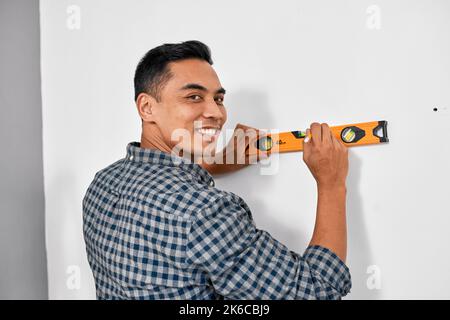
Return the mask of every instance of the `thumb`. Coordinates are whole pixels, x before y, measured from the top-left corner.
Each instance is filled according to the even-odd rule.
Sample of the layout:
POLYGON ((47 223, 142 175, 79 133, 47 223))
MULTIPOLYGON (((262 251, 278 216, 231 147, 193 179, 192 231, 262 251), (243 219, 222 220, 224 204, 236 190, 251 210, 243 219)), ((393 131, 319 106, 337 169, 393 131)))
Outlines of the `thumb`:
POLYGON ((309 151, 309 150, 311 143, 310 129, 307 129, 306 132, 306 136, 303 141, 303 159, 305 162, 307 155, 308 157, 309 151))
POLYGON ((309 143, 311 139, 310 134, 310 129, 307 129, 306 132, 306 138, 305 136, 303 143, 304 141, 304 145, 309 143))

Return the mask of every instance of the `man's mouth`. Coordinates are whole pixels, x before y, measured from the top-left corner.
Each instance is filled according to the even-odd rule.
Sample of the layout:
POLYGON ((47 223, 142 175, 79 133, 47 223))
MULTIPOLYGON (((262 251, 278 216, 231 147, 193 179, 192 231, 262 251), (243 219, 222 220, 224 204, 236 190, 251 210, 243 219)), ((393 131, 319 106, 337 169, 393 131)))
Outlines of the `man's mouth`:
POLYGON ((203 140, 212 141, 216 140, 220 132, 220 128, 208 128, 204 127, 206 128, 199 128, 195 129, 196 132, 202 135, 203 140))

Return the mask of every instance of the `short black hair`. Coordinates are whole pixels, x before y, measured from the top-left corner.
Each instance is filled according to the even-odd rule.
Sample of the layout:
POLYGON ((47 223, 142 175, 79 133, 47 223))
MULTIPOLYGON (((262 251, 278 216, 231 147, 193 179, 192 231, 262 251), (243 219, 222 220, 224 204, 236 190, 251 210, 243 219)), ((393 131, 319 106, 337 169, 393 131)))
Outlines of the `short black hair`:
POLYGON ((144 92, 153 96, 156 100, 160 101, 160 92, 162 88, 172 76, 169 69, 167 67, 168 63, 179 60, 194 58, 206 61, 211 65, 213 64, 211 56, 211 52, 208 46, 201 42, 196 40, 184 41, 186 42, 176 43, 164 44, 149 50, 139 62, 136 69, 134 78, 135 100, 136 101, 139 94, 144 92))

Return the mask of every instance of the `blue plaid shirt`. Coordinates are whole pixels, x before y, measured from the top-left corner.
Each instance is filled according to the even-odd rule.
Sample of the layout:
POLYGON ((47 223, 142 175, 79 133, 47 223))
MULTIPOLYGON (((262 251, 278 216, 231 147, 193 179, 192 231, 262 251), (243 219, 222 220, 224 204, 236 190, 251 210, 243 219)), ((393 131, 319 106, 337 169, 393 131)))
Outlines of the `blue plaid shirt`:
POLYGON ((267 232, 256 227, 249 208, 242 198, 232 193, 215 188, 213 177, 199 165, 158 150, 140 148, 138 141, 128 144, 126 157, 97 172, 83 199, 83 231, 89 263, 94 275, 97 299, 339 299, 350 291, 351 283, 349 270, 333 251, 321 246, 309 246, 302 255, 290 250, 267 232))

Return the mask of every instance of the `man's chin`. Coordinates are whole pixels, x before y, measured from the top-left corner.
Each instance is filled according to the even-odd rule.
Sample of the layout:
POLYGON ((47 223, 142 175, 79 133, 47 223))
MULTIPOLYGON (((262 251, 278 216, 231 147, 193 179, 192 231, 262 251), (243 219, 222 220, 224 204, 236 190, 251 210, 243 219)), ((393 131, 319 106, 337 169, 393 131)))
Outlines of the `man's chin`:
POLYGON ((203 144, 202 148, 196 148, 195 150, 195 154, 198 155, 202 155, 206 157, 209 156, 214 156, 216 152, 216 143, 206 143, 204 144, 203 144))

